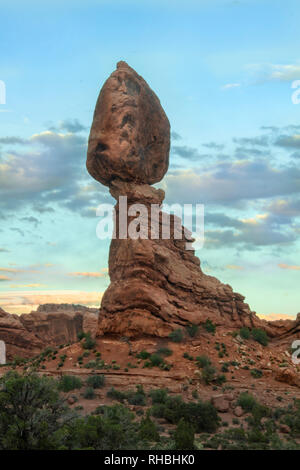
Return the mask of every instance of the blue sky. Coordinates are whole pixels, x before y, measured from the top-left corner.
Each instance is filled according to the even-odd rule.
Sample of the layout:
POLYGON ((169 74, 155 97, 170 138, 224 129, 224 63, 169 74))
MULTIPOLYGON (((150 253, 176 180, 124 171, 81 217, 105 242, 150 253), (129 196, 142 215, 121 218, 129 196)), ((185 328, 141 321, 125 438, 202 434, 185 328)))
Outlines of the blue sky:
POLYGON ((105 187, 91 179, 85 169, 86 144, 95 104, 100 88, 119 60, 125 60, 143 76, 158 95, 172 124, 172 142, 169 173, 159 185, 166 190, 166 203, 204 203, 206 242, 198 252, 204 272, 214 275, 244 295, 252 309, 263 315, 295 316, 299 311, 300 157, 300 106, 292 103, 292 82, 300 78, 300 65, 298 33, 300 10, 299 1, 229 0, 141 1, 129 0, 66 2, 0 1, 1 22, 0 37, 0 79, 6 84, 6 103, 0 106, 0 306, 11 312, 28 312, 41 302, 69 302, 99 305, 101 294, 108 285, 107 264, 109 242, 97 240, 95 207, 102 202, 112 202, 105 187))

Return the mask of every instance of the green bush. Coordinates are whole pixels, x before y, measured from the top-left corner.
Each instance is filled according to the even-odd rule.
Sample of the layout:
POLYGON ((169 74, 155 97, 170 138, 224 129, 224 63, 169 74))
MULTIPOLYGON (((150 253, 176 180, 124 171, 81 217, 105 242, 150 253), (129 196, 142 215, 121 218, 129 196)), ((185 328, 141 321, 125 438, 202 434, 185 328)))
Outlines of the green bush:
POLYGON ((183 341, 184 334, 182 329, 177 329, 173 331, 169 334, 169 336, 170 340, 176 343, 179 343, 183 341))
POLYGON ((141 420, 139 432, 139 438, 143 440, 152 441, 158 442, 160 439, 160 437, 155 424, 151 419, 148 411, 146 417, 141 420))
POLYGON ((80 389, 82 386, 82 382, 80 378, 75 376, 63 375, 60 379, 58 384, 58 388, 60 391, 67 392, 71 391, 75 389, 80 389))
POLYGON ((143 388, 141 385, 137 385, 136 387, 136 391, 131 391, 127 393, 127 400, 129 404, 133 405, 137 405, 142 406, 146 405, 146 396, 143 388))
POLYGON ((107 394, 106 394, 108 398, 111 398, 119 401, 122 402, 127 398, 127 394, 123 392, 117 390, 113 387, 111 387, 107 392, 107 394))
POLYGON ((238 400, 237 401, 237 405, 241 406, 241 407, 244 411, 251 412, 253 408, 257 403, 256 399, 250 394, 247 392, 242 392, 239 396, 238 400))
POLYGON ((192 361, 195 359, 191 356, 190 356, 188 352, 184 352, 183 354, 183 358, 187 359, 191 361, 192 361))
POLYGON ((215 380, 216 376, 216 369, 214 366, 210 365, 207 365, 203 367, 202 372, 202 378, 205 384, 207 384, 207 385, 211 383, 215 380))
POLYGON ((269 341, 268 335, 267 334, 264 330, 256 328, 255 327, 252 331, 252 335, 253 339, 259 343, 264 346, 267 346, 269 341))
POLYGON ((140 359, 145 360, 149 358, 151 354, 148 352, 144 350, 143 350, 137 354, 136 357, 140 359))
POLYGON ((157 418, 164 418, 165 416, 165 412, 166 408, 165 404, 161 403, 155 403, 151 408, 151 415, 157 418))
POLYGON ((261 378, 263 374, 263 372, 261 370, 257 369, 252 369, 251 372, 250 371, 252 377, 257 378, 261 378))
POLYGON ((195 337, 198 331, 199 327, 199 326, 194 324, 190 324, 186 326, 186 330, 189 336, 191 337, 195 337))
POLYGON ((214 406, 209 402, 203 402, 199 401, 197 402, 185 403, 180 396, 175 397, 168 397, 165 405, 163 405, 164 409, 159 411, 163 412, 163 417, 172 424, 177 424, 182 417, 187 422, 194 426, 195 432, 199 433, 202 432, 214 432, 218 427, 220 420, 217 412, 214 406))
POLYGON ((87 399, 93 399, 95 397, 95 393, 93 388, 91 387, 87 387, 84 392, 83 395, 84 398, 87 399))
POLYGON ((207 319, 203 326, 204 326, 204 329, 208 332, 214 334, 216 329, 216 325, 209 319, 207 319))
POLYGON ((102 375, 95 375, 89 376, 86 382, 86 384, 90 387, 94 389, 97 389, 103 387, 105 382, 105 376, 101 374, 102 375))
POLYGON ((154 366, 160 366, 164 361, 164 360, 159 354, 155 353, 151 355, 149 359, 152 365, 152 366, 156 367, 154 366))
POLYGON ((216 383, 219 385, 221 385, 226 382, 226 378, 224 374, 220 374, 218 375, 217 375, 216 379, 216 383))
POLYGON ((201 356, 197 356, 196 359, 197 366, 200 368, 202 368, 206 366, 211 365, 211 359, 204 355, 201 356))
POLYGON ((225 373, 229 372, 229 363, 227 362, 225 363, 223 363, 221 369, 221 371, 225 373))
POLYGON ((82 344, 83 348, 86 349, 93 349, 96 344, 96 341, 91 337, 91 333, 89 332, 85 334, 85 340, 82 344))
POLYGON ((77 419, 69 426, 65 429, 61 436, 61 440, 64 445, 63 449, 70 450, 80 449, 89 450, 112 450, 116 451, 120 450, 139 449, 140 444, 138 434, 139 428, 138 424, 133 421, 134 415, 122 405, 118 404, 113 406, 104 406, 99 410, 99 414, 77 419))
POLYGON ((174 433, 175 447, 176 450, 192 450, 195 448, 194 443, 194 429, 192 425, 188 422, 185 421, 184 418, 181 418, 174 433))
POLYGON ((168 395, 168 391, 165 389, 154 389, 156 390, 152 390, 149 392, 149 396, 150 396, 152 400, 152 404, 158 404, 162 403, 162 404, 166 402, 168 395))
POLYGON ((159 348, 156 352, 158 354, 164 356, 171 356, 173 353, 174 352, 170 349, 166 347, 161 347, 163 348, 159 348))
POLYGON ((57 388, 57 384, 54 380, 44 376, 39 376, 35 374, 21 375, 15 372, 9 372, 0 379, 0 450, 52 450, 57 449, 60 445, 60 439, 56 437, 60 431, 71 418, 70 410, 64 405, 64 401, 60 397, 57 388))
POLYGON ((242 327, 239 331, 239 336, 240 334, 241 338, 246 339, 246 340, 250 338, 250 330, 246 327, 242 327))
POLYGON ((85 333, 83 331, 79 331, 81 332, 78 332, 77 337, 80 342, 85 336, 85 333))

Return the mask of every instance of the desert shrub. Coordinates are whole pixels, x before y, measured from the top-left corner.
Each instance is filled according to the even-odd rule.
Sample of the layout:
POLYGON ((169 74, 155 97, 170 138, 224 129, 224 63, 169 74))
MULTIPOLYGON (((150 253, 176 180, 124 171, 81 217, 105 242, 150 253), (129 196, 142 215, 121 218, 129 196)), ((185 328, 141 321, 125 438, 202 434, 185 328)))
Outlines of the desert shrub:
POLYGON ((268 344, 269 339, 267 334, 264 330, 256 328, 255 327, 252 331, 252 335, 253 339, 259 343, 264 346, 267 346, 268 344))
POLYGON ((158 354, 164 356, 171 356, 173 353, 174 352, 170 349, 166 347, 161 347, 163 348, 159 348, 156 352, 158 354))
POLYGON ((164 361, 164 360, 159 354, 155 353, 153 355, 152 353, 149 359, 150 365, 154 367, 156 366, 160 366, 164 361))
POLYGON ((61 439, 66 450, 84 449, 105 450, 118 450, 139 449, 139 441, 138 432, 139 428, 138 424, 134 422, 134 415, 122 405, 118 404, 113 406, 102 406, 97 415, 92 415, 78 419, 69 426, 64 428, 61 439))
POLYGON ((249 431, 247 436, 249 444, 250 443, 266 443, 266 445, 269 441, 268 437, 264 434, 257 428, 254 428, 249 431))
POLYGON ((168 421, 173 424, 177 424, 182 417, 186 421, 194 426, 195 432, 214 432, 217 428, 220 421, 215 407, 209 402, 203 402, 199 401, 197 402, 185 403, 180 396, 168 397, 167 401, 160 410, 163 414, 162 416, 168 421))
POLYGON ((136 387, 136 391, 131 391, 127 393, 127 400, 129 404, 134 405, 144 406, 146 403, 146 396, 143 388, 141 385, 137 385, 136 387))
POLYGON ((178 424, 174 434, 175 448, 177 450, 192 450, 195 448, 194 443, 194 427, 188 422, 181 418, 178 424))
POLYGON ((91 337, 91 333, 89 332, 84 335, 85 339, 82 344, 83 348, 86 349, 93 349, 96 344, 96 340, 91 337))
POLYGON ((207 365, 203 367, 202 372, 202 378, 205 384, 207 384, 207 385, 211 383, 215 380, 216 376, 216 369, 214 366, 210 365, 207 365))
MULTIPOLYGON (((85 364, 85 368, 92 369, 96 369, 97 366, 97 362, 94 360, 92 360, 85 364)), ((80 363, 82 363, 82 360, 79 360, 81 361, 77 361, 80 363)))
POLYGON ((261 378, 263 374, 263 372, 261 370, 257 369, 252 369, 251 372, 250 371, 252 377, 257 378, 261 378))
POLYGON ((85 336, 85 333, 83 331, 79 331, 81 332, 78 332, 77 337, 80 342, 85 336))
POLYGON ((157 418, 164 418, 165 414, 165 410, 166 408, 165 404, 161 403, 155 403, 151 408, 151 415, 157 418))
POLYGON ((168 395, 168 391, 165 389, 154 389, 156 390, 151 390, 149 393, 150 398, 151 396, 152 404, 158 404, 162 403, 162 404, 166 402, 168 395))
POLYGON ((207 356, 203 355, 201 356, 197 356, 196 359, 197 366, 200 368, 202 368, 206 366, 211 365, 211 361, 207 356))
POLYGON ((150 353, 144 350, 143 350, 137 354, 136 357, 140 359, 144 360, 148 359, 151 355, 150 353))
POLYGON ((290 410, 278 410, 278 415, 282 414, 281 415, 281 422, 288 425, 290 427, 293 434, 298 437, 300 434, 300 412, 299 407, 298 409, 290 410))
POLYGON ((118 390, 117 390, 113 387, 111 387, 107 392, 107 397, 110 398, 117 400, 121 402, 122 402, 127 398, 127 394, 118 390))
POLYGON ((143 440, 152 441, 158 442, 160 439, 159 432, 158 434, 157 428, 154 422, 151 420, 149 411, 146 416, 146 417, 141 420, 139 431, 139 438, 143 440))
POLYGON ((102 375, 95 375, 89 376, 86 382, 86 384, 94 389, 97 389, 103 387, 105 382, 105 376, 101 374, 102 375))
POLYGON ((169 334, 169 336, 170 340, 176 343, 179 343, 183 341, 184 334, 182 329, 177 329, 173 331, 169 334))
POLYGON ((207 319, 203 326, 204 326, 204 329, 208 332, 214 334, 216 329, 216 325, 209 319, 207 319))
POLYGON ((246 339, 246 340, 250 338, 250 330, 246 327, 242 327, 239 331, 239 336, 240 334, 241 338, 246 339))
POLYGON ((186 326, 186 330, 189 336, 191 337, 195 337, 198 331, 199 327, 199 326, 194 324, 190 324, 186 326))
POLYGON ((245 441, 247 440, 247 436, 244 429, 242 428, 231 428, 224 433, 227 438, 234 440, 241 441, 245 441))
POLYGON ((266 417, 270 416, 271 412, 267 406, 256 403, 252 408, 251 412, 252 416, 249 417, 248 421, 249 425, 254 426, 252 427, 260 428, 261 426, 261 422, 262 418, 266 418, 266 417))
POLYGON ((237 401, 237 405, 241 406, 241 408, 245 411, 250 412, 257 403, 256 399, 250 394, 248 392, 244 392, 240 394, 238 399, 237 401))
POLYGON ((184 352, 183 354, 183 358, 185 358, 191 361, 192 361, 195 359, 191 356, 190 356, 188 352, 184 352))
POLYGON ((80 389, 82 386, 82 382, 80 378, 75 376, 63 375, 60 379, 58 383, 58 388, 60 391, 67 392, 71 391, 75 389, 80 389))
POLYGON ((223 363, 221 369, 221 371, 225 373, 229 372, 229 363, 227 362, 225 363, 223 363))
POLYGON ((87 387, 84 392, 83 395, 84 398, 87 399, 93 399, 95 396, 94 388, 90 387, 87 387))
POLYGON ((60 444, 57 434, 66 422, 70 422, 71 418, 70 410, 64 405, 64 401, 60 397, 57 388, 57 384, 53 379, 43 376, 41 377, 35 374, 21 375, 15 372, 10 372, 0 378, 0 450, 55 450, 60 444))
POLYGON ((215 380, 218 385, 221 385, 226 382, 226 378, 224 374, 221 374, 217 375, 217 376, 215 380))

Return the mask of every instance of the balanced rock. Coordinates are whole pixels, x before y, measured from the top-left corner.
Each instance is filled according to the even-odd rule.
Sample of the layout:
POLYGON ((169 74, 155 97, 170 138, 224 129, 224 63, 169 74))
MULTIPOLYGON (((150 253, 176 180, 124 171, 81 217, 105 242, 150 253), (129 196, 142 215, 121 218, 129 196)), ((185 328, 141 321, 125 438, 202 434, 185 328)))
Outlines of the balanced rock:
POLYGON ((87 168, 92 177, 103 184, 108 185, 116 178, 121 180, 152 184, 161 180, 168 169, 170 138, 170 127, 168 119, 161 106, 160 101, 141 76, 136 73, 126 62, 119 62, 116 69, 105 83, 100 93, 96 106, 89 138, 87 161, 87 168))
MULTIPOLYGON (((109 257, 109 272, 111 283, 103 296, 99 316, 98 335, 112 334, 129 337, 150 336, 167 337, 171 331, 192 323, 198 325, 209 319, 217 325, 238 328, 242 326, 265 328, 272 337, 272 329, 266 321, 260 320, 244 301, 244 296, 234 292, 230 286, 202 272, 199 259, 195 256, 194 249, 185 249, 193 240, 190 233, 181 225, 180 219, 173 215, 169 217, 161 210, 165 192, 150 186, 161 179, 167 171, 168 166, 170 139, 169 122, 157 97, 144 80, 124 62, 120 62, 101 90, 96 106, 90 134, 87 158, 87 168, 95 179, 108 186, 111 194, 116 200, 114 223, 114 237, 111 243, 109 257), (154 228, 152 213, 153 204, 157 206, 157 220, 154 228), (130 236, 131 227, 140 227, 137 236, 130 236), (167 225, 171 231, 168 237, 161 236, 167 225), (128 209, 121 206, 124 198, 128 204, 128 209)), ((277 331, 284 332, 279 325, 277 331)))

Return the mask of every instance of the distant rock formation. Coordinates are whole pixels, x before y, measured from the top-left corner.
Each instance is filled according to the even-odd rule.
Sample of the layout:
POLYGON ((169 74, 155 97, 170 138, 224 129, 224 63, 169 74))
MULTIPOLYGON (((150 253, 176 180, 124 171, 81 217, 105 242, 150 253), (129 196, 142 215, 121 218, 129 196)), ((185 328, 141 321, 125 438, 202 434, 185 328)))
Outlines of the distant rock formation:
POLYGON ((77 334, 81 331, 89 331, 95 336, 98 318, 97 310, 82 306, 63 304, 45 304, 29 314, 24 314, 19 316, 15 314, 9 314, 0 308, 0 340, 5 342, 7 349, 7 358, 11 360, 14 356, 29 357, 38 353, 47 346, 57 346, 61 344, 73 343, 77 341, 77 334))

